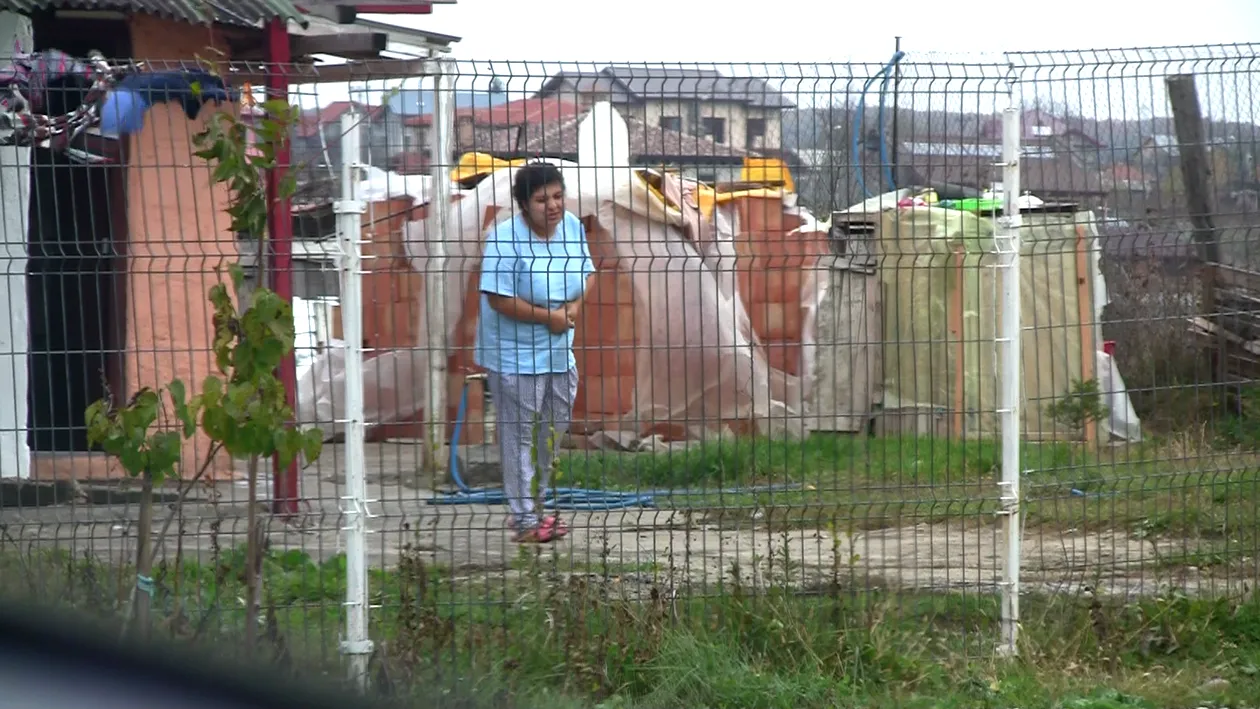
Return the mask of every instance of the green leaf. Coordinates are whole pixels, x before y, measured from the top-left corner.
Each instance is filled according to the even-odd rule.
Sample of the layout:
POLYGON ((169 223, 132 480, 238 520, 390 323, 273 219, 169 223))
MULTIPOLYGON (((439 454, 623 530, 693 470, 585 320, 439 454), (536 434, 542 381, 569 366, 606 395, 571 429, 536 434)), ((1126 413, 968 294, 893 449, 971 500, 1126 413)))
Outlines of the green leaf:
POLYGON ((176 416, 181 424, 184 437, 190 437, 196 432, 196 423, 195 408, 186 401, 186 391, 182 380, 175 379, 168 386, 168 390, 176 416))
POLYGON ((308 463, 316 461, 320 456, 322 452, 323 438, 323 432, 317 428, 312 427, 302 431, 302 440, 301 445, 303 456, 308 463))
POLYGON ((179 463, 182 457, 182 438, 176 432, 162 432, 154 435, 151 439, 148 466, 148 472, 152 476, 154 484, 161 484, 165 478, 175 474, 179 463))
POLYGON ((140 475, 144 472, 147 465, 147 457, 141 449, 137 447, 128 446, 117 452, 120 463, 126 472, 132 477, 136 477, 140 475))
POLYGON ((111 404, 104 398, 91 404, 85 411, 85 422, 88 432, 88 440, 91 445, 98 445, 103 442, 106 437, 110 435, 111 427, 108 412, 111 404))
POLYGON ((272 444, 276 452, 278 463, 281 468, 287 468, 301 451, 301 444, 300 433, 292 429, 281 429, 274 432, 272 444))

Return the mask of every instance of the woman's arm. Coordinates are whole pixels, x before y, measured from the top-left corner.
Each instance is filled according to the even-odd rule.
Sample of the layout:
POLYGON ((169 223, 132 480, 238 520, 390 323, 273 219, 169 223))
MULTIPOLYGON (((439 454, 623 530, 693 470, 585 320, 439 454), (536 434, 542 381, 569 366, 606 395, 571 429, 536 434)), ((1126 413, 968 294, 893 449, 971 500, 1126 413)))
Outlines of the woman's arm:
POLYGON ((534 305, 517 296, 506 296, 486 292, 487 299, 492 309, 508 318, 522 322, 542 324, 555 334, 561 334, 572 327, 576 313, 571 316, 567 306, 554 310, 534 305))
POLYGON ((548 325, 553 317, 552 311, 532 304, 517 296, 510 296, 491 292, 483 290, 491 307, 500 314, 511 319, 523 322, 548 325))
POLYGON ((576 298, 565 305, 564 307, 569 316, 570 322, 575 322, 579 316, 586 296, 594 286, 595 278, 595 274, 591 273, 586 276, 583 292, 576 298))

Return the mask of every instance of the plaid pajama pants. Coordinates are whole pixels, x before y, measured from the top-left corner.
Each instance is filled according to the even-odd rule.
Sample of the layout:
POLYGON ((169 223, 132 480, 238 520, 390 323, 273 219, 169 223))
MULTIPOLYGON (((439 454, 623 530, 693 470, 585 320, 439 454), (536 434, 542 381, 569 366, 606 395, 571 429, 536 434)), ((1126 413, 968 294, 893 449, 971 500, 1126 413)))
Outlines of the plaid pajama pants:
POLYGON ((559 437, 568 430, 578 385, 578 375, 575 368, 565 372, 531 375, 504 374, 495 372, 488 373, 488 383, 495 407, 497 432, 505 490, 515 529, 537 527, 540 521, 537 510, 542 507, 542 499, 548 486, 559 437), (537 496, 530 490, 536 474, 538 478, 537 496))

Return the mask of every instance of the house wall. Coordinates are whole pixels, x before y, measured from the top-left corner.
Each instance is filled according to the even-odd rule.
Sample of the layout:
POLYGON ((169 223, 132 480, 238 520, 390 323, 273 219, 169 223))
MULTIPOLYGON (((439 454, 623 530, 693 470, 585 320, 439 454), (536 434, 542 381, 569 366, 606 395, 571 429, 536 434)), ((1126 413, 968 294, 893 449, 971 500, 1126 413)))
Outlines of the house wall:
MULTIPOLYGON (((361 160, 365 163, 384 169, 388 167, 389 159, 395 154, 403 151, 403 135, 400 117, 387 113, 366 123, 361 151, 361 160)), ((340 120, 338 122, 324 126, 330 152, 338 152, 341 136, 340 120)), ((338 157, 333 157, 334 162, 339 165, 338 157)))
POLYGON ((778 149, 782 142, 782 122, 781 111, 752 108, 742 103, 723 101, 650 100, 638 105, 619 107, 619 111, 650 126, 659 127, 662 116, 676 116, 682 119, 682 132, 692 135, 704 135, 701 119, 711 117, 725 119, 727 136, 724 145, 741 150, 778 149), (750 146, 745 138, 749 118, 760 118, 766 121, 765 137, 756 145, 750 146))
MULTIPOLYGON (((404 149, 404 128, 399 115, 385 112, 380 116, 364 124, 360 161, 387 170, 390 158, 404 149)), ((291 142, 291 160, 296 165, 318 166, 325 163, 325 147, 328 161, 334 171, 340 169, 341 157, 340 147, 341 135, 340 115, 337 118, 319 125, 319 130, 310 135, 293 135, 291 142)))
MULTIPOLYGON (((307 165, 314 166, 323 164, 324 160, 323 148, 319 133, 312 136, 293 136, 290 143, 291 157, 292 163, 296 165, 307 165)), ((329 160, 336 160, 338 154, 335 143, 329 143, 329 160)))
MULTIPOLYGON (((398 116, 391 114, 365 123, 360 158, 363 162, 383 169, 387 168, 390 158, 403 150, 403 127, 398 116)), ((339 119, 320 125, 323 139, 318 131, 315 135, 295 137, 292 142, 292 159, 295 164, 305 163, 316 165, 324 163, 324 147, 328 152, 327 159, 334 170, 339 169, 341 160, 340 144, 341 138, 341 124, 339 119)))
POLYGON ((754 108, 742 103, 730 101, 659 100, 655 99, 626 106, 624 95, 616 95, 605 92, 579 92, 573 84, 566 81, 557 86, 552 93, 566 100, 575 100, 584 107, 598 101, 613 101, 624 116, 636 118, 650 126, 659 126, 660 116, 679 116, 682 120, 682 132, 693 135, 702 135, 698 118, 707 117, 719 117, 727 119, 727 130, 728 138, 725 145, 742 150, 779 149, 782 144, 782 110, 754 108), (759 145, 749 146, 745 137, 748 118, 761 118, 766 120, 766 133, 759 145), (696 125, 692 125, 693 112, 696 125))
MULTIPOLYGON (((28 369, 28 309, 26 293, 27 229, 30 193, 30 148, 0 147, 0 240, 3 250, 0 254, 7 274, 4 287, 0 289, 0 311, 8 313, 7 325, 0 327, 0 477, 26 478, 30 476, 31 454, 26 438, 28 369)), ((29 49, 33 46, 31 21, 25 15, 0 10, 0 47, 29 49)))
POLYGON ((375 122, 372 133, 372 146, 374 151, 374 157, 384 157, 387 163, 389 157, 404 150, 404 145, 402 117, 386 110, 380 119, 375 122))
POLYGON ((402 140, 401 149, 409 151, 422 151, 430 147, 429 126, 423 125, 403 125, 401 129, 402 140))
MULTIPOLYGON (((206 293, 220 279, 214 270, 236 259, 235 239, 224 211, 229 201, 226 189, 213 183, 207 163, 193 156, 192 138, 214 111, 203 111, 198 121, 189 121, 178 104, 159 104, 150 109, 143 132, 131 138, 127 175, 129 232, 127 289, 128 301, 125 379, 129 393, 144 387, 159 387, 178 377, 194 391, 214 368, 209 349, 212 338, 212 315, 206 293)), ((198 54, 209 55, 207 47, 226 48, 215 29, 139 14, 130 18, 135 57, 150 60, 194 60, 198 54)), ((184 465, 195 465, 205 457, 210 440, 200 433, 184 447, 184 465)), ((210 472, 221 475, 231 470, 231 460, 222 455, 210 472)))

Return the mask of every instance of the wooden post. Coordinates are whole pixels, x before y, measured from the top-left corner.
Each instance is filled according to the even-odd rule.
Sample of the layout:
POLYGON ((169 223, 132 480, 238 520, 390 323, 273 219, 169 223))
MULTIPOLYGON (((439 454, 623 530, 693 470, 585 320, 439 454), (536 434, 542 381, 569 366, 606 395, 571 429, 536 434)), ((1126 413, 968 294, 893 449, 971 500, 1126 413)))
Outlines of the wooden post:
POLYGON ((964 290, 965 276, 964 259, 965 253, 962 246, 957 246, 952 253, 951 265, 955 275, 955 287, 948 295, 949 308, 948 319, 949 333, 954 340, 953 415, 953 437, 960 437, 964 436, 965 392, 965 332, 964 319, 965 305, 964 290))
MULTIPOLYGON (((1085 227, 1078 225, 1075 229, 1076 283, 1078 310, 1081 368, 1081 381, 1086 382, 1096 379, 1097 347, 1094 336, 1095 323, 1093 322, 1094 310, 1092 296, 1092 280, 1089 265, 1090 261, 1085 231, 1085 227)), ((1098 439, 1098 421, 1091 419, 1085 422, 1083 434, 1085 442, 1090 448, 1098 439)))
POLYGON ((1203 313, 1216 328, 1220 336, 1213 358, 1213 382, 1223 381, 1225 354, 1224 330, 1219 318, 1215 290, 1215 265, 1220 263, 1218 236, 1213 224, 1213 209, 1211 189, 1211 169, 1207 154, 1204 124, 1194 74, 1171 75, 1166 78, 1167 93, 1171 106, 1180 156, 1180 167, 1188 215, 1193 226, 1193 237, 1199 247, 1200 260, 1207 266, 1201 269, 1201 289, 1203 313))

